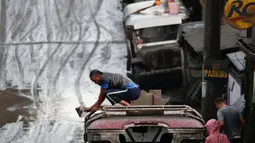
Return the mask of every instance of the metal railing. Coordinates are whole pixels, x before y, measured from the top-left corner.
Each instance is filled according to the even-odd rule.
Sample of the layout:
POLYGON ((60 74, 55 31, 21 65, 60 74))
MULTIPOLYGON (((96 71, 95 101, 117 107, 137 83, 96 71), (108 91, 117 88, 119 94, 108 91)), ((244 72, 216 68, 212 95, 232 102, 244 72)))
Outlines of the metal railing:
POLYGON ((204 123, 204 121, 201 115, 194 109, 187 105, 136 105, 132 106, 128 106, 130 107, 122 106, 106 106, 101 109, 104 112, 105 116, 117 116, 121 115, 128 116, 147 116, 160 115, 164 116, 165 115, 169 115, 184 116, 193 118, 198 120, 204 123))
POLYGON ((100 107, 101 113, 95 112, 97 113, 89 113, 85 119, 85 132, 87 131, 87 127, 93 122, 96 120, 103 118, 107 118, 110 116, 128 116, 132 115, 139 116, 145 116, 143 115, 153 116, 153 114, 158 115, 167 116, 171 117, 172 116, 176 116, 192 118, 199 121, 203 124, 205 124, 205 123, 201 115, 194 109, 189 106, 185 105, 137 105, 133 106, 128 106, 130 107, 122 106, 105 106, 101 108, 100 107))

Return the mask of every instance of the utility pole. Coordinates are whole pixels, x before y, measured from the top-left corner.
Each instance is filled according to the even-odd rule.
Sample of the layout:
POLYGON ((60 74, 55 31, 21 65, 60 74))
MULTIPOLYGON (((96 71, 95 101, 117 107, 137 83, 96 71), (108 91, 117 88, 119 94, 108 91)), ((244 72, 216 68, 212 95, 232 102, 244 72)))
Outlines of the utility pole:
MULTIPOLYGON (((221 22, 221 0, 206 0, 205 3, 205 23, 204 44, 204 62, 208 60, 218 60, 220 57, 220 48, 221 32, 220 28, 221 22)), ((204 80, 204 76, 203 75, 202 90, 202 114, 205 121, 207 121, 212 118, 216 118, 216 110, 214 102, 216 98, 220 96, 220 92, 219 85, 216 83, 211 82, 204 80)), ((203 73, 204 71, 204 66, 203 68, 203 73)))
MULTIPOLYGON (((254 137, 255 129, 255 102, 254 87, 254 68, 255 58, 255 54, 253 51, 255 50, 252 46, 251 49, 249 49, 252 54, 247 54, 246 60, 245 77, 245 99, 246 101, 244 117, 246 122, 244 129, 244 136, 243 143, 245 143, 254 142, 255 140, 255 135, 254 137), (253 56, 254 57, 249 57, 249 56, 253 56)), ((249 33, 252 33, 250 38, 252 38, 252 45, 255 47, 255 26, 252 27, 254 28, 248 29, 253 31, 249 33)))

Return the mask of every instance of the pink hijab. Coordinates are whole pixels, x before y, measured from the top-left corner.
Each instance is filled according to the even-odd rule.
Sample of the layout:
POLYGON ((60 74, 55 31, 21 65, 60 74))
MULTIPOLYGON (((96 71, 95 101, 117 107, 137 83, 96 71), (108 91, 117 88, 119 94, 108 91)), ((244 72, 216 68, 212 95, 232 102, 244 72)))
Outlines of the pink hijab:
POLYGON ((206 139, 205 143, 230 143, 230 142, 227 137, 226 135, 220 133, 219 130, 219 124, 217 120, 213 119, 209 120, 206 124, 206 127, 208 135, 208 137, 206 139))

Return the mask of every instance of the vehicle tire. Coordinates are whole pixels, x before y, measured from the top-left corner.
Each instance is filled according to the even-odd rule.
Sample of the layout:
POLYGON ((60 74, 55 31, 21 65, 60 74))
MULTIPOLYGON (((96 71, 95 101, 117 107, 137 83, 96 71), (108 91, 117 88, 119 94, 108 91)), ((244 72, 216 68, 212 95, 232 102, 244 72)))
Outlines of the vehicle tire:
POLYGON ((147 85, 142 76, 140 76, 140 73, 143 72, 149 71, 147 68, 141 65, 132 65, 132 80, 140 86, 140 88, 145 89, 147 89, 147 85))
POLYGON ((140 75, 139 74, 144 71, 142 68, 137 65, 132 65, 132 80, 134 80, 134 82, 137 82, 135 83, 140 84, 140 75))

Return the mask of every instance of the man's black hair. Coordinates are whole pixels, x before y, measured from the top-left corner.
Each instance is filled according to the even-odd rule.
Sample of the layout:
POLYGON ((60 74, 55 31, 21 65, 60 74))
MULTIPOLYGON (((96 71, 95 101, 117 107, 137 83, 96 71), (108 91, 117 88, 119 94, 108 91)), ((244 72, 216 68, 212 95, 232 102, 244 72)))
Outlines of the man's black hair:
POLYGON ((92 77, 97 75, 101 75, 104 74, 100 71, 96 69, 95 69, 91 71, 89 76, 90 76, 91 79, 92 77))
POLYGON ((217 99, 216 97, 215 104, 218 104, 225 103, 225 99, 224 99, 220 97, 218 97, 217 99))

